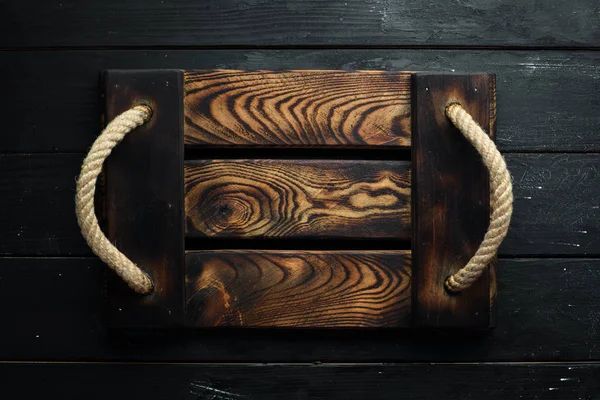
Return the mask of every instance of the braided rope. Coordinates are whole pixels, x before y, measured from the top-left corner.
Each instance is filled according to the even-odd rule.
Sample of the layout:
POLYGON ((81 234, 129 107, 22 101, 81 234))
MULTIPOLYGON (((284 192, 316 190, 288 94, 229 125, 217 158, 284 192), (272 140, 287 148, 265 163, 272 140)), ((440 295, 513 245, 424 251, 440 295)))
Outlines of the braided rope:
MULTIPOLYGON (((97 255, 110 267, 136 292, 146 294, 152 291, 153 285, 149 277, 111 243, 100 229, 94 208, 94 200, 97 180, 105 160, 110 154, 115 146, 130 132, 150 119, 153 110, 146 106, 136 106, 118 116, 110 122, 93 144, 81 167, 81 172, 77 182, 76 205, 77 219, 83 235, 93 252, 97 255)), ((458 103, 452 103, 446 109, 446 114, 451 121, 472 144, 480 154, 485 166, 489 169, 492 212, 489 226, 483 240, 475 254, 463 268, 446 280, 445 287, 451 292, 459 292, 467 288, 478 279, 493 258, 507 233, 512 213, 513 196, 511 179, 504 160, 491 139, 463 108, 458 103)))
POLYGON ((480 154, 484 164, 489 171, 490 181, 491 204, 492 210, 489 227, 482 242, 474 255, 463 268, 446 280, 445 286, 448 291, 456 293, 461 291, 472 285, 481 275, 495 256, 500 245, 507 234, 513 209, 513 198, 511 178, 504 159, 491 139, 464 109, 460 104, 454 103, 447 106, 446 115, 451 121, 471 143, 480 154))
POLYGON ((132 108, 119 115, 110 122, 95 141, 83 162, 77 183, 76 196, 76 215, 82 233, 92 251, 120 276, 135 292, 145 295, 153 290, 152 279, 112 244, 101 230, 99 226, 94 207, 94 201, 97 179, 102 170, 103 163, 117 144, 124 138, 126 134, 148 121, 153 113, 150 107, 141 105, 132 108))

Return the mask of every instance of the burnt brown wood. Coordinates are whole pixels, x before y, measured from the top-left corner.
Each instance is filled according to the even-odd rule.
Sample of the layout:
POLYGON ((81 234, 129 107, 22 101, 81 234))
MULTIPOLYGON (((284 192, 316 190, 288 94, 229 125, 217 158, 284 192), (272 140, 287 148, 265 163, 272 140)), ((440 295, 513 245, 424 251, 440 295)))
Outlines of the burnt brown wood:
POLYGON ((413 78, 413 124, 412 147, 413 175, 412 183, 413 237, 413 321, 416 326, 437 327, 487 328, 493 324, 492 304, 495 293, 494 273, 486 272, 469 288, 458 294, 451 295, 443 288, 446 278, 464 266, 477 249, 488 227, 490 210, 489 181, 488 173, 477 152, 445 116, 445 106, 452 102, 459 102, 493 138, 495 121, 495 76, 489 75, 415 74, 413 78))
MULTIPOLYGON (((487 328, 493 324, 494 274, 486 274, 473 288, 451 298, 442 287, 447 276, 463 266, 479 245, 489 219, 489 180, 476 151, 445 118, 444 106, 451 101, 459 101, 492 132, 495 119, 495 92, 493 75, 418 75, 402 73, 328 71, 248 72, 222 70, 209 72, 152 71, 110 72, 107 90, 111 99, 121 95, 118 111, 138 103, 149 103, 157 114, 145 128, 129 135, 109 166, 108 213, 110 239, 144 269, 146 264, 157 288, 146 298, 129 293, 136 305, 129 316, 121 302, 110 300, 120 326, 160 326, 343 327, 396 327, 409 325, 409 293, 412 289, 415 326, 487 328), (219 154, 254 154, 241 146, 303 146, 408 148, 411 136, 416 170, 412 179, 410 162, 384 159, 382 152, 376 160, 322 159, 238 159, 182 160, 184 142, 189 148, 226 146, 219 154), (277 239, 313 239, 312 252, 292 250, 299 243, 288 240, 292 247, 284 252, 264 250, 215 250, 215 239, 221 239, 218 249, 231 249, 237 239, 277 239), (379 270, 390 270, 392 256, 398 259, 402 242, 411 239, 418 255, 413 266, 416 285, 411 288, 410 274, 395 282, 379 270), (187 255, 184 276, 183 233, 200 252, 187 255), (338 252, 323 252, 328 246, 314 239, 329 239, 338 252), (344 255, 358 243, 372 250, 344 255), (370 262, 368 257, 385 257, 379 264, 370 262), (392 293, 398 294, 399 306, 391 300, 392 293), (354 239, 344 243, 332 239, 354 239)), ((246 242, 245 248, 262 248, 257 242, 246 242)), ((409 265, 400 259, 400 272, 409 265)), ((107 116, 112 119, 118 112, 111 109, 107 116)))
POLYGON ((186 254, 186 321, 188 325, 200 327, 227 326, 260 327, 315 327, 340 328, 407 327, 410 323, 411 301, 410 278, 410 251, 263 251, 233 250, 191 252, 186 254))
POLYGON ((410 73, 366 71, 357 72, 339 71, 295 71, 285 72, 263 71, 249 72, 228 70, 224 71, 185 71, 185 144, 191 146, 207 145, 218 146, 247 145, 256 146, 385 146, 406 147, 410 146, 411 117, 410 112, 410 73))
POLYGON ((140 103, 150 105, 154 111, 151 120, 125 137, 106 162, 106 198, 108 237, 128 257, 148 273, 154 284, 153 293, 144 296, 135 293, 110 271, 108 285, 108 310, 112 324, 116 326, 130 326, 139 327, 179 325, 182 321, 183 314, 184 254, 183 191, 182 72, 173 70, 149 71, 115 71, 107 71, 105 76, 106 104, 106 120, 109 121, 122 112, 140 103))
POLYGON ((298 160, 210 160, 206 161, 185 161, 185 196, 186 234, 194 237, 301 238, 409 239, 411 231, 410 210, 410 163, 405 161, 298 160))

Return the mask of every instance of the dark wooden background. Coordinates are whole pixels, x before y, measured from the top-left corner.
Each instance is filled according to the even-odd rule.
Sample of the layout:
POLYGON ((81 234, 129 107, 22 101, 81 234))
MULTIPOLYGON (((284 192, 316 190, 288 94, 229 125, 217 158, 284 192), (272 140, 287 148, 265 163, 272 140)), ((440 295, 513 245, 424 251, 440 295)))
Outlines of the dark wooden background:
POLYGON ((61 393, 62 398, 231 399, 379 398, 486 399, 528 398, 600 399, 600 295, 600 3, 596 0, 455 0, 447 1, 339 0, 127 0, 1 0, 0 5, 0 273, 0 398, 44 398, 61 393), (99 75, 104 68, 357 69, 496 72, 498 97, 497 141, 515 178, 515 212, 511 231, 502 247, 498 267, 498 328, 476 335, 437 332, 383 331, 207 330, 184 334, 114 336, 106 333, 101 294, 106 269, 92 254, 80 236, 74 213, 74 187, 80 161, 100 130, 99 75))

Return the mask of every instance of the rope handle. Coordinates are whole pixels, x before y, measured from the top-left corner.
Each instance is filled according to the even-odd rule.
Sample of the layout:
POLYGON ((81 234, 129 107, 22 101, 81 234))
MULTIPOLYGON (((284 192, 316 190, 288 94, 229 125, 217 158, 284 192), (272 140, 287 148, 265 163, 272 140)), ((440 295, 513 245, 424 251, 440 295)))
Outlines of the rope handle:
POLYGON ((491 139, 464 109, 459 103, 450 103, 445 110, 446 115, 455 126, 480 154, 483 162, 489 172, 490 182, 491 205, 492 209, 489 226, 484 238, 476 252, 464 267, 446 279, 445 288, 452 293, 457 293, 471 286, 481 275, 495 256, 508 231, 513 209, 513 197, 511 177, 504 159, 491 139))
MULTIPOLYGON (((77 183, 76 196, 76 208, 77 220, 83 236, 94 253, 112 269, 137 293, 148 294, 153 290, 153 283, 148 275, 114 246, 100 229, 94 207, 94 200, 97 180, 105 160, 111 153, 114 147, 131 131, 147 122, 152 117, 152 109, 144 105, 138 105, 120 114, 109 123, 95 141, 83 162, 77 183)), ((492 209, 490 224, 482 242, 475 254, 463 268, 446 280, 445 286, 448 291, 456 293, 466 289, 479 278, 494 256, 507 233, 512 213, 513 199, 511 178, 503 158, 490 138, 463 108, 459 103, 451 103, 444 112, 451 121, 472 144, 479 153, 490 174, 490 186, 492 209)))
POLYGON ((97 180, 105 160, 111 153, 114 147, 131 131, 147 122, 152 117, 152 109, 144 105, 138 105, 124 112, 113 119, 96 139, 83 162, 76 186, 76 210, 77 220, 83 236, 94 253, 112 269, 136 292, 142 294, 149 294, 153 289, 153 283, 148 275, 114 246, 100 229, 95 211, 94 202, 97 180))

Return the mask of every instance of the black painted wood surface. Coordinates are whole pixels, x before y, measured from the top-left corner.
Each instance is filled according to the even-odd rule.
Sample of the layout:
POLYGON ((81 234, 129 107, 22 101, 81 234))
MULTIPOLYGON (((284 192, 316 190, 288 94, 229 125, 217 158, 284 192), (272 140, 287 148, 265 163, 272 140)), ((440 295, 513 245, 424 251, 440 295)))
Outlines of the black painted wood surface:
POLYGON ((0 364, 0 375, 13 377, 2 387, 6 392, 19 393, 20 398, 41 398, 64 397, 66 391, 75 398, 95 399, 120 398, 218 400, 259 399, 389 399, 401 398, 421 400, 436 399, 482 399, 500 400, 517 398, 532 399, 596 399, 600 386, 600 365, 572 363, 556 365, 469 364, 465 365, 440 364, 432 365, 421 364, 311 365, 271 365, 155 364, 18 364, 0 364))
POLYGON ((319 1, 290 0, 286 1, 222 0, 217 2, 186 0, 165 1, 159 0, 133 0, 124 4, 120 0, 88 1, 82 4, 25 0, 2 5, 3 22, 0 26, 0 47, 38 47, 111 46, 119 47, 138 46, 359 46, 493 46, 596 47, 600 41, 600 29, 597 22, 600 12, 596 0, 548 0, 544 2, 513 0, 468 2, 410 2, 347 0, 319 1))
POLYGON ((80 361, 75 365, 3 363, 0 367, 0 397, 38 398, 58 394, 65 398, 187 398, 295 398, 517 398, 571 398, 594 399, 598 397, 600 270, 600 135, 600 59, 599 6, 595 0, 437 2, 347 1, 257 1, 231 0, 215 2, 140 0, 125 3, 115 0, 82 2, 28 0, 0 3, 0 119, 4 122, 0 142, 0 290, 3 327, 0 331, 0 361, 80 361), (106 316, 101 296, 106 268, 89 251, 79 233, 73 213, 75 178, 83 156, 100 130, 99 71, 112 68, 256 69, 368 69, 452 72, 493 72, 497 74, 498 146, 506 155, 515 183, 515 210, 511 230, 501 250, 498 272, 497 328, 474 337, 436 332, 309 332, 285 329, 248 331, 232 329, 177 335, 168 334, 117 336, 106 331, 106 316), (349 363, 353 366, 255 366, 264 363, 349 363), (198 365, 129 365, 130 361, 214 363, 198 365), (373 363, 446 362, 454 364, 373 365, 373 363), (114 365, 81 364, 87 361, 116 361, 114 365), (459 365, 455 362, 483 362, 487 364, 459 365))
POLYGON ((322 49, 318 48, 289 50, 239 49, 216 50, 174 49, 146 50, 0 51, 0 84, 5 101, 0 108, 0 117, 8 134, 0 135, 0 151, 4 153, 30 153, 85 152, 92 143, 100 127, 98 116, 101 111, 98 82, 100 71, 112 68, 157 68, 207 69, 220 68, 252 70, 267 69, 278 70, 301 69, 375 69, 409 71, 455 72, 493 72, 497 74, 498 114, 497 144, 502 152, 600 152, 600 128, 598 94, 600 90, 600 53, 594 51, 494 50, 469 49, 455 50, 427 49, 371 49, 367 47, 359 49, 322 49))

